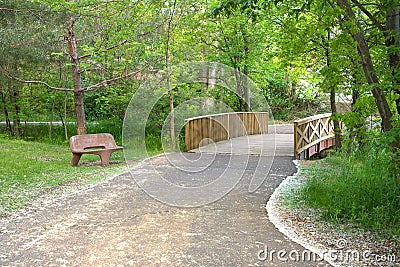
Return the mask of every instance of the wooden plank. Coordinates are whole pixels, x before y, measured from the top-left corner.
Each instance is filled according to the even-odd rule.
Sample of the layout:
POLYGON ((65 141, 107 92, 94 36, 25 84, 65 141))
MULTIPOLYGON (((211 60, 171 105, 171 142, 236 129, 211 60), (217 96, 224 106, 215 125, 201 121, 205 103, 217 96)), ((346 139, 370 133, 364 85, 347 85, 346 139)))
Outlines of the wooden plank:
POLYGON ((257 115, 254 113, 253 112, 253 116, 252 119, 253 117, 254 129, 254 134, 261 134, 261 130, 260 125, 258 121, 257 115))
POLYGON ((217 118, 216 116, 212 116, 211 118, 210 116, 210 137, 214 142, 218 142, 220 137, 218 132, 219 128, 219 124, 217 120, 215 119, 217 118))
POLYGON ((251 135, 250 130, 251 132, 250 118, 249 114, 247 113, 242 113, 242 119, 244 127, 243 128, 243 132, 242 136, 247 135, 251 135))
POLYGON ((228 137, 227 127, 226 123, 227 119, 227 115, 225 114, 223 115, 216 115, 211 117, 211 128, 210 130, 213 134, 214 142, 218 142, 224 140, 226 140, 228 137))
POLYGON ((248 118, 247 113, 241 113, 240 112, 239 117, 241 121, 240 128, 239 136, 242 136, 249 135, 249 131, 248 133, 249 127, 248 118))
POLYGON ((253 130, 253 134, 260 134, 260 129, 257 118, 255 113, 252 113, 252 118, 253 130))
POLYGON ((311 121, 313 121, 321 118, 330 117, 331 115, 331 113, 327 113, 323 114, 320 114, 313 116, 302 119, 297 120, 293 121, 298 123, 298 125, 299 125, 307 123, 311 121))
POLYGON ((193 148, 191 144, 191 140, 190 135, 191 137, 190 130, 190 125, 191 125, 190 121, 186 121, 185 126, 185 147, 186 151, 194 149, 193 148))
POLYGON ((224 116, 220 116, 221 122, 220 121, 221 128, 221 132, 220 130, 221 136, 221 137, 220 141, 225 140, 226 140, 230 139, 229 126, 230 125, 229 116, 227 115, 222 115, 224 116))
POLYGON ((230 138, 234 138, 238 137, 237 127, 238 121, 238 115, 236 114, 229 114, 228 117, 230 123, 229 124, 229 132, 230 138))
POLYGON ((200 139, 200 129, 199 127, 200 121, 197 119, 193 121, 193 144, 196 147, 200 146, 199 145, 200 139))
POLYGON ((262 134, 268 134, 269 128, 268 129, 269 119, 269 113, 262 113, 260 114, 262 119, 261 122, 263 124, 261 124, 263 128, 262 129, 261 135, 262 134))
POLYGON ((317 145, 313 145, 315 146, 311 146, 308 151, 309 154, 307 155, 310 157, 315 154, 318 153, 317 145))
POLYGON ((244 136, 249 135, 247 130, 248 128, 248 124, 247 117, 246 113, 243 113, 243 112, 239 114, 240 121, 239 126, 239 136, 244 136))
POLYGON ((246 135, 263 134, 268 133, 268 112, 240 112, 238 113, 224 113, 202 116, 191 118, 185 120, 185 145, 187 150, 197 149, 200 145, 208 145, 212 140, 216 142, 246 135))
POLYGON ((310 148, 312 146, 317 144, 322 141, 336 138, 333 136, 335 135, 329 135, 331 136, 326 136, 318 140, 312 142, 304 146, 301 146, 303 147, 297 149, 298 154, 299 153, 305 150, 310 148))
POLYGON ((192 150, 192 152, 212 153, 223 154, 248 155, 278 156, 292 156, 293 150, 292 133, 288 134, 276 134, 256 135, 241 137, 223 141, 216 144, 206 146, 192 150))
POLYGON ((253 113, 249 113, 251 131, 251 135, 254 135, 259 133, 256 122, 255 114, 253 113))
POLYGON ((247 126, 248 128, 246 130, 248 135, 254 135, 254 126, 253 122, 252 115, 251 113, 246 113, 245 116, 246 116, 247 126))
POLYGON ((208 144, 208 140, 206 139, 208 136, 208 128, 209 130, 208 123, 208 117, 204 117, 198 120, 200 123, 200 129, 199 142, 199 146, 203 146, 208 144))

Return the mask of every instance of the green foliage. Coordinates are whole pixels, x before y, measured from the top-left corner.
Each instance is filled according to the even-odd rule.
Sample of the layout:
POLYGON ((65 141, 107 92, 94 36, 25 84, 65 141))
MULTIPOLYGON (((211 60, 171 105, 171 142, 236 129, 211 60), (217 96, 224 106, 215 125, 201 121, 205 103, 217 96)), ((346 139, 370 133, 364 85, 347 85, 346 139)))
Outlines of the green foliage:
POLYGON ((0 45, 1 65, 11 64, 12 65, 18 62, 19 67, 23 66, 27 67, 33 63, 39 63, 47 60, 47 49, 53 48, 53 43, 45 42, 50 38, 57 38, 59 33, 58 29, 60 21, 64 18, 64 14, 51 12, 47 6, 29 1, 13 0, 15 1, 4 0, 0 2, 2 9, 0 12, 0 36, 1 34, 0 45), (49 32, 47 27, 49 24, 54 28, 49 32))
POLYGON ((363 146, 368 140, 368 135, 371 134, 370 129, 373 128, 379 128, 379 119, 374 119, 374 116, 377 112, 374 102, 373 97, 369 95, 361 96, 352 107, 353 111, 345 114, 342 114, 338 116, 346 126, 345 135, 346 133, 345 146, 349 149, 359 146, 359 145, 363 146))
MULTIPOLYGON (((63 125, 53 125, 51 128, 51 135, 50 132, 50 125, 46 123, 47 124, 27 124, 23 123, 21 126, 21 135, 18 139, 22 139, 26 141, 30 141, 43 142, 55 144, 67 144, 69 141, 65 139, 65 134, 63 125)), ((67 126, 67 132, 69 136, 76 135, 76 128, 74 124, 69 123, 67 126)), ((5 133, 4 125, 1 125, 0 132, 5 133)))
POLYGON ((396 186, 394 170, 395 166, 391 160, 391 153, 388 146, 379 141, 357 150, 349 154, 345 152, 340 152, 326 158, 323 164, 319 164, 308 171, 309 178, 300 193, 300 198, 311 207, 320 211, 325 219, 338 223, 343 223, 350 222, 367 229, 376 230, 388 234, 400 236, 399 226, 400 224, 400 188, 396 186))
MULTIPOLYGON (((6 5, 24 12, 2 11, 6 25, 7 36, 13 37, 6 47, 14 48, 15 57, 8 59, 20 69, 15 76, 29 80, 42 80, 53 86, 72 88, 71 70, 65 41, 61 37, 65 31, 65 24, 71 16, 75 18, 74 30, 78 43, 78 52, 81 59, 83 86, 89 86, 127 73, 144 65, 149 64, 139 75, 110 84, 106 87, 85 93, 85 108, 87 121, 122 120, 128 103, 139 84, 149 76, 154 68, 162 68, 165 49, 165 28, 172 6, 172 2, 120 1, 106 4, 100 1, 87 1, 72 3, 68 1, 49 1, 45 0, 26 3, 22 1, 3 1, 6 5), (20 62, 17 56, 36 55, 38 61, 27 58, 20 62), (26 39, 33 40, 29 46, 22 45, 26 39), (13 31, 20 30, 24 32, 23 36, 16 35, 13 31), (25 47, 37 52, 24 53, 25 47), (33 31, 29 27, 36 26, 38 30, 33 31), (41 20, 34 22, 37 16, 41 16, 41 20)), ((314 92, 303 94, 303 88, 299 86, 292 99, 288 94, 292 84, 297 84, 303 74, 302 65, 291 61, 292 69, 286 70, 287 66, 282 67, 278 57, 279 34, 274 33, 279 27, 272 26, 266 8, 267 2, 259 1, 228 1, 206 4, 193 1, 176 1, 175 12, 170 31, 170 63, 205 60, 225 63, 247 73, 265 91, 267 99, 277 111, 278 117, 286 120, 298 116, 293 113, 309 106, 308 99, 313 98, 314 92), (300 97, 307 94, 307 97, 297 101, 297 92, 300 97), (285 72, 289 72, 289 79, 285 78, 285 72), (276 93, 283 87, 283 92, 276 93)), ((6 107, 11 119, 17 118, 23 121, 74 120, 73 95, 69 93, 54 91, 39 85, 21 85, 2 76, 0 83, 14 83, 2 87, 6 102, 0 104, 6 107), (15 84, 20 87, 17 102, 12 102, 12 92, 7 90, 15 84), (18 106, 18 112, 13 111, 18 106), (63 118, 65 112, 68 118, 63 118)), ((198 88, 190 87, 179 91, 174 97, 188 99, 204 95, 222 100, 235 110, 243 110, 243 99, 227 90, 209 90, 205 92, 198 88)), ((149 132, 159 132, 168 111, 168 102, 162 100, 157 105, 156 110, 149 119, 148 128, 149 132)), ((2 111, 1 120, 5 118, 2 111)), ((179 98, 175 104, 179 106, 179 98)))
POLYGON ((129 88, 119 87, 109 87, 108 90, 101 90, 90 92, 85 95, 85 109, 88 120, 95 121, 108 119, 113 120, 123 120, 125 115, 125 111, 133 95, 132 92, 133 90, 129 88))

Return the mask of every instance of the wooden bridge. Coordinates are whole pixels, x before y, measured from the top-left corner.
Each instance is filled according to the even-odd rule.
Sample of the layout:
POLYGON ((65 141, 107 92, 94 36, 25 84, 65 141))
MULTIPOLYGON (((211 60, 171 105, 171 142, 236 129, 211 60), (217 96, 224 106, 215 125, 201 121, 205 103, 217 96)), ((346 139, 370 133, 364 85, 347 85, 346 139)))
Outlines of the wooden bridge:
POLYGON ((186 150, 191 152, 231 154, 243 154, 267 156, 292 156, 296 159, 308 159, 313 155, 323 150, 333 146, 335 142, 333 123, 330 119, 331 113, 317 115, 294 121, 293 124, 277 125, 271 124, 269 118, 269 114, 265 112, 240 112, 238 113, 227 113, 210 115, 191 118, 185 120, 185 142, 186 150))

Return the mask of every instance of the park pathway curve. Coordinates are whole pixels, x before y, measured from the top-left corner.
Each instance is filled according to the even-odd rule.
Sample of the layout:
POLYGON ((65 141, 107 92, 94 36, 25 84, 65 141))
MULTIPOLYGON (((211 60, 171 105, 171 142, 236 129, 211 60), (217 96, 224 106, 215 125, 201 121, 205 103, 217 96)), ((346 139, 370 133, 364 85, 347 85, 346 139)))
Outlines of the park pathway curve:
MULTIPOLYGON (((246 157, 248 163, 242 179, 232 191, 220 200, 208 205, 197 208, 179 208, 166 205, 155 200, 147 195, 136 183, 142 179, 146 179, 146 170, 150 165, 142 164, 132 173, 127 172, 42 206, 30 208, 0 219, 0 266, 329 266, 326 262, 288 260, 288 255, 277 255, 277 251, 296 251, 301 254, 305 249, 287 238, 277 230, 269 220, 265 207, 267 201, 276 188, 287 177, 297 171, 290 156, 275 156, 270 172, 262 185, 253 193, 248 193, 248 185, 258 161, 258 156, 217 154, 208 171, 218 173, 227 165, 231 157, 246 157)), ((177 180, 181 179, 179 170, 172 168, 164 155, 148 160, 169 177, 177 180)), ((239 171, 234 165, 225 170, 233 173, 239 171)), ((194 153, 186 153, 187 158, 198 156, 194 153)))

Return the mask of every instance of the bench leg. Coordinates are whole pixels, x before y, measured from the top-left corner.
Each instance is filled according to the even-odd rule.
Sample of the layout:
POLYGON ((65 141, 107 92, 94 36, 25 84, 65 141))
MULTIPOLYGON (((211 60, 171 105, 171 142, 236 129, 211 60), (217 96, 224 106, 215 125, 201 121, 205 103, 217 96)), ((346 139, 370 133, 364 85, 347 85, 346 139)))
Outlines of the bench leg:
POLYGON ((103 166, 107 166, 109 163, 110 157, 112 153, 112 151, 104 151, 100 154, 99 155, 101 159, 101 165, 103 166))
POLYGON ((80 159, 82 155, 83 154, 79 154, 73 153, 73 156, 71 162, 71 166, 77 166, 80 159))

